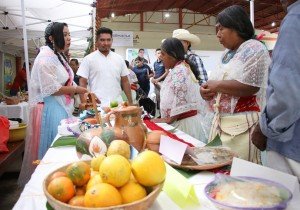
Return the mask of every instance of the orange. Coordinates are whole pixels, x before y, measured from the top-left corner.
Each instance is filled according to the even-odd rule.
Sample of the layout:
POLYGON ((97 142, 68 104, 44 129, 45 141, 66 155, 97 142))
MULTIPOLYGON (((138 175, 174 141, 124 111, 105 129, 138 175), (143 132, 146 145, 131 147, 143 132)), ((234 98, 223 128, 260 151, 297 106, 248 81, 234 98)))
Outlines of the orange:
POLYGON ((84 203, 86 207, 105 207, 114 206, 122 204, 122 199, 120 194, 117 189, 113 186, 109 184, 104 183, 100 183, 90 188, 86 193, 84 197, 84 203))
POLYGON ((76 196, 83 195, 84 195, 86 191, 85 187, 76 187, 76 191, 75 189, 76 193, 75 192, 76 196))
POLYGON ((129 181, 131 173, 131 167, 129 161, 124 157, 120 155, 111 155, 107 157, 106 157, 101 164, 99 172, 103 182, 108 183, 116 187, 120 187, 127 183, 129 181))
POLYGON ((138 155, 132 162, 131 164, 132 168, 132 172, 136 180, 141 184, 145 186, 154 186, 164 181, 166 174, 166 169, 165 164, 161 156, 157 153, 152 151, 146 150, 138 155))
POLYGON ((128 159, 130 158, 130 145, 126 142, 123 140, 113 140, 108 148, 107 152, 107 156, 113 155, 116 154, 122 155, 124 157, 128 159))
POLYGON ((83 207, 84 205, 84 195, 77 195, 75 196, 67 203, 73 206, 79 206, 83 207))
POLYGON ((76 186, 82 186, 87 183, 90 178, 90 174, 91 174, 90 170, 90 166, 86 163, 81 161, 80 162, 76 162, 67 167, 66 172, 68 176, 76 186))
POLYGON ((67 202, 75 195, 75 189, 73 184, 71 180, 67 177, 60 177, 53 179, 49 184, 47 188, 48 192, 56 199, 58 200, 66 203, 67 202))
POLYGON ((56 178, 58 177, 62 177, 63 176, 67 177, 67 174, 66 173, 61 171, 56 171, 58 172, 53 173, 49 180, 51 181, 56 178))
POLYGON ((122 197, 122 201, 124 204, 133 202, 141 199, 147 196, 147 194, 145 188, 139 184, 133 181, 130 181, 127 183, 119 189, 119 191, 122 197))

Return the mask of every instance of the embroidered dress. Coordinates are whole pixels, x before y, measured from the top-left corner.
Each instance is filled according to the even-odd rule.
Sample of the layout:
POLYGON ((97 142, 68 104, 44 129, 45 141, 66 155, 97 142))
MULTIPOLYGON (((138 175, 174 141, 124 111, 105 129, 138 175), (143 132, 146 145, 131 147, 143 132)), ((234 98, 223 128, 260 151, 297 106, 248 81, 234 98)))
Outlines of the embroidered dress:
MULTIPOLYGON (((258 121, 258 115, 260 110, 262 110, 265 104, 265 95, 267 84, 268 69, 270 62, 270 58, 267 49, 263 44, 256 40, 251 39, 243 43, 236 52, 227 50, 222 57, 222 61, 218 64, 217 68, 211 75, 210 80, 235 80, 243 84, 244 84, 260 88, 258 93, 248 97, 238 97, 227 94, 218 94, 213 100, 209 102, 209 111, 215 114, 214 119, 212 122, 209 141, 211 141, 217 134, 221 135, 223 131, 221 129, 222 125, 220 119, 225 116, 238 116, 242 117, 246 115, 246 119, 251 118, 251 125, 254 118, 255 118, 255 122, 258 121)), ((258 151, 251 142, 247 142, 247 145, 237 141, 228 145, 235 151, 243 151, 238 155, 242 158, 254 162, 260 162, 260 156, 258 151)), ((211 122, 208 120, 212 118, 208 111, 205 122, 211 122)), ((248 132, 251 133, 252 126, 248 132)))
POLYGON ((52 142, 57 133, 57 127, 62 119, 72 116, 74 101, 69 95, 52 96, 56 92, 63 86, 69 86, 73 85, 73 73, 69 65, 61 58, 64 62, 64 65, 62 65, 54 51, 47 46, 43 46, 40 51, 40 52, 35 60, 32 70, 30 84, 29 88, 30 92, 29 104, 30 110, 30 120, 28 125, 25 146, 25 154, 18 183, 22 186, 28 181, 34 169, 32 166, 32 160, 42 159, 42 158, 52 142))
POLYGON ((174 68, 170 70, 163 83, 161 89, 161 96, 160 109, 162 118, 177 116, 183 116, 182 119, 178 120, 171 125, 178 126, 178 129, 202 141, 205 141, 202 129, 201 129, 201 117, 200 113, 201 101, 201 97, 199 93, 200 87, 194 75, 190 69, 189 65, 184 62, 180 62, 182 63, 177 64, 174 68), (193 112, 195 114, 188 115, 193 112))

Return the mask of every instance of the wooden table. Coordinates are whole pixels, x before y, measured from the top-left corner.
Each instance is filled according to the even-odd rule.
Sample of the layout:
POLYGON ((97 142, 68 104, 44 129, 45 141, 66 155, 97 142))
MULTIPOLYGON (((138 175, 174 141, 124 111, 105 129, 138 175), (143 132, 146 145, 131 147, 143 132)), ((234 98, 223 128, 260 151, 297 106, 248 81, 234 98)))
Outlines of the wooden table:
POLYGON ((19 160, 20 156, 22 156, 22 155, 24 151, 25 142, 23 139, 22 141, 12 142, 8 142, 7 147, 8 145, 9 152, 5 153, 0 153, 0 178, 2 174, 6 172, 9 167, 14 164, 14 162, 19 160))

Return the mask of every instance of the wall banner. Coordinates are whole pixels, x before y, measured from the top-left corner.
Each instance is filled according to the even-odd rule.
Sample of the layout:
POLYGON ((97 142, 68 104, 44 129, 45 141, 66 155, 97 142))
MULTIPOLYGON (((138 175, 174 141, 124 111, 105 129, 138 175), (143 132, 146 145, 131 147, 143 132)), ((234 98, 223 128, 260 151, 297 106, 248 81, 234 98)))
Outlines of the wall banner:
POLYGON ((131 31, 113 31, 113 42, 112 46, 115 47, 132 47, 133 45, 133 32, 131 31))

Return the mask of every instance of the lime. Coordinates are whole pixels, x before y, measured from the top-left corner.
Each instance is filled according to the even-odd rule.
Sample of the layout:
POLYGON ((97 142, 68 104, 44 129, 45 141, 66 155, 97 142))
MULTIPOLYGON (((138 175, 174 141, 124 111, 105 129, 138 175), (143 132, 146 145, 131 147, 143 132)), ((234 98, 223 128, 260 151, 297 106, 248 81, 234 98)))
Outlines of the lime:
POLYGON ((110 104, 110 108, 118 107, 118 101, 111 101, 110 104))

